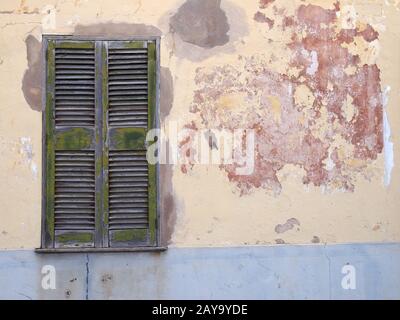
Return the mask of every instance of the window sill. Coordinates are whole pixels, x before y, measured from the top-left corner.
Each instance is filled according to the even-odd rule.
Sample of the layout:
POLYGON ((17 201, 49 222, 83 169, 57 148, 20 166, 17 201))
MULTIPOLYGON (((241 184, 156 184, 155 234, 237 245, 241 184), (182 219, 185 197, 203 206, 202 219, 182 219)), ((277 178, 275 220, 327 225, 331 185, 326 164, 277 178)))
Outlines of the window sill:
POLYGON ((168 247, 137 247, 135 248, 39 248, 35 249, 35 253, 108 253, 129 252, 159 252, 166 251, 168 247))

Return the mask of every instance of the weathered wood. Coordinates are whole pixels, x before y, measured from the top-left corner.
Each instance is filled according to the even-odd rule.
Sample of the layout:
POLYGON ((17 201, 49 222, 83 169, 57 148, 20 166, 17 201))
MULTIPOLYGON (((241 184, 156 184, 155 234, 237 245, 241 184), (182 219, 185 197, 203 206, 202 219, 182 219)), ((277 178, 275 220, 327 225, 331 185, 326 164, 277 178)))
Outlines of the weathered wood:
POLYGON ((158 219, 157 166, 148 165, 144 157, 147 146, 145 139, 148 130, 156 127, 157 89, 157 48, 155 40, 108 41, 49 36, 45 37, 47 70, 46 79, 46 107, 44 118, 45 145, 44 177, 46 181, 44 202, 42 248, 36 252, 62 252, 145 251, 149 249, 165 250, 157 246, 158 219))

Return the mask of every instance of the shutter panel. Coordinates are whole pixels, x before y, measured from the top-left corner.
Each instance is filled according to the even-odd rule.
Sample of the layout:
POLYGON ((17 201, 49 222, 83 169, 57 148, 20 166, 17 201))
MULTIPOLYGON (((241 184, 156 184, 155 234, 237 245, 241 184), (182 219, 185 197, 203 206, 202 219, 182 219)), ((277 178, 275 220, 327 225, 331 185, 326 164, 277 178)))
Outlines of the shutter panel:
POLYGON ((97 247, 157 246, 157 173, 156 166, 147 164, 145 138, 149 129, 155 128, 156 90, 156 41, 80 41, 47 39, 46 43, 46 110, 44 114, 44 175, 46 182, 43 188, 44 200, 44 210, 42 248, 97 247))
POLYGON ((147 163, 145 138, 148 130, 155 127, 154 112, 155 108, 156 72, 156 52, 155 41, 108 41, 107 46, 107 73, 106 77, 107 89, 107 96, 104 107, 106 114, 105 121, 107 125, 105 133, 106 138, 105 149, 105 209, 107 213, 108 233, 108 243, 110 247, 153 246, 156 245, 156 225, 157 211, 156 186, 156 167, 147 163))
POLYGON ((43 241, 46 248, 78 247, 95 247, 96 220, 96 171, 96 125, 96 72, 96 47, 95 42, 87 42, 61 41, 49 40, 47 50, 47 94, 45 120, 46 124, 46 160, 45 168, 47 181, 45 194, 46 198, 45 214, 46 218, 45 233, 43 241))

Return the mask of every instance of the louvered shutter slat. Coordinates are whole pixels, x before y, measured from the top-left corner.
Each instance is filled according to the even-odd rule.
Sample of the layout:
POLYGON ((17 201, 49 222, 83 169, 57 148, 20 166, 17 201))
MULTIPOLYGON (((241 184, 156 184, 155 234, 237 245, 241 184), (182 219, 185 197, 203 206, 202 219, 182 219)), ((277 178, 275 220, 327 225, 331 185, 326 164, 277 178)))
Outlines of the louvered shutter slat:
POLYGON ((82 48, 71 49, 66 53, 64 48, 55 48, 55 69, 56 73, 55 80, 55 120, 56 126, 94 126, 95 119, 95 48, 90 50, 82 48), (76 77, 67 83, 62 83, 65 75, 73 75, 76 77), (65 111, 64 106, 70 106, 72 105, 77 106, 73 113, 65 111), (90 77, 78 78, 84 71, 92 72, 90 77), (81 111, 82 103, 87 107, 81 111), (85 84, 80 83, 85 79, 85 84))
POLYGON ((142 84, 132 83, 130 76, 126 78, 121 77, 117 81, 113 81, 114 77, 123 74, 129 75, 133 72, 137 71, 142 72, 147 76, 148 70, 147 60, 148 62, 147 51, 140 48, 135 49, 123 48, 110 48, 108 52, 108 75, 110 80, 108 84, 109 113, 108 120, 110 126, 117 127, 147 127, 147 103, 148 99, 147 94, 147 77, 143 77, 142 84), (141 106, 145 106, 145 111, 137 108, 139 102, 141 106), (125 109, 118 108, 123 101, 125 109))

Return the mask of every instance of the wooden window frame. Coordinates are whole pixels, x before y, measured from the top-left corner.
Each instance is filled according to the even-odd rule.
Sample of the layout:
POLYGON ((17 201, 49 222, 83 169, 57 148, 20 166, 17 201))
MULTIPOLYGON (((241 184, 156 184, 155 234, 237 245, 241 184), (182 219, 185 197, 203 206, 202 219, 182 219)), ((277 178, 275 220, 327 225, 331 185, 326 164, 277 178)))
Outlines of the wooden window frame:
MULTIPOLYGON (((85 36, 55 35, 42 35, 42 105, 44 106, 42 114, 42 212, 41 235, 41 247, 34 250, 39 253, 98 252, 125 252, 148 251, 162 251, 168 248, 161 245, 161 238, 160 234, 161 230, 160 199, 160 172, 159 163, 155 164, 156 180, 156 207, 155 245, 151 246, 113 247, 83 247, 57 248, 48 246, 48 237, 47 200, 46 196, 47 192, 48 179, 47 174, 47 149, 46 136, 48 121, 47 107, 48 79, 48 62, 47 55, 49 42, 58 41, 72 41, 83 42, 88 41, 96 43, 96 41, 125 41, 129 42, 136 41, 146 41, 155 43, 155 52, 156 56, 155 65, 155 97, 154 118, 155 128, 160 128, 160 69, 160 36, 144 37, 107 37, 95 36, 91 37, 85 36)), ((94 82, 103 81, 103 78, 96 77, 94 82)), ((97 125, 95 124, 95 131, 99 130, 97 125)))

